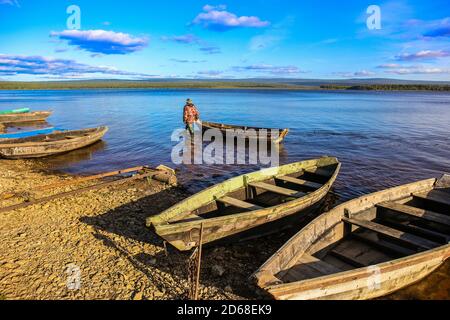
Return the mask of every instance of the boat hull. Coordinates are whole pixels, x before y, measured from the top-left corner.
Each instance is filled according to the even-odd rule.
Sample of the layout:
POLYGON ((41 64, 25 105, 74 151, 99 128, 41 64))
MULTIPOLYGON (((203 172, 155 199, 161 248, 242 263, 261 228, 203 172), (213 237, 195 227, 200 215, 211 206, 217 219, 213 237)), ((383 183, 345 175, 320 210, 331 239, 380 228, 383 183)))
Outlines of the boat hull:
MULTIPOLYGON (((313 278, 285 283, 281 280, 286 271, 298 264, 304 256, 309 257, 314 254, 332 248, 341 241, 343 236, 348 230, 343 220, 348 216, 360 212, 369 212, 379 204, 394 201, 400 201, 409 197, 414 194, 430 192, 438 182, 434 178, 386 190, 358 198, 343 204, 318 217, 293 237, 250 277, 259 287, 271 295, 274 299, 283 300, 360 300, 371 299, 384 296, 421 280, 443 264, 450 256, 450 244, 440 246, 430 250, 381 263, 346 271, 338 272, 313 278)), ((310 260, 309 267, 323 269, 324 267, 322 260, 310 260)), ((301 262, 307 267, 307 263, 301 262)))
POLYGON ((235 136, 235 139, 251 140, 255 140, 264 141, 270 143, 279 144, 284 141, 285 137, 289 134, 289 129, 273 129, 267 128, 247 127, 208 122, 203 121, 202 124, 202 128, 203 132, 212 129, 219 130, 224 136, 235 136), (266 134, 263 135, 258 132, 261 130, 265 130, 266 134), (278 135, 271 137, 271 132, 276 132, 278 135))
MULTIPOLYGON (((202 244, 209 244, 227 240, 233 237, 242 237, 243 234, 254 234, 253 231, 260 227, 270 228, 272 224, 282 219, 288 219, 295 214, 317 206, 324 198, 328 193, 334 182, 340 169, 340 165, 335 158, 324 158, 320 160, 325 162, 329 161, 331 165, 336 165, 335 170, 326 183, 319 189, 301 198, 274 206, 244 213, 234 214, 218 217, 183 223, 170 224, 164 221, 171 211, 184 208, 188 208, 193 204, 197 203, 199 198, 208 196, 214 198, 216 193, 221 190, 226 189, 231 185, 238 185, 250 180, 258 178, 259 174, 263 175, 273 169, 265 170, 234 178, 208 189, 201 193, 189 198, 166 212, 154 217, 150 217, 147 221, 147 226, 152 228, 157 234, 176 248, 181 251, 189 250, 198 245, 200 237, 200 231, 203 225, 203 231, 202 244)), ((304 161, 305 165, 313 165, 314 161, 304 161)), ((272 231, 275 232, 280 229, 274 227, 272 231)), ((290 226, 286 223, 284 227, 290 226)), ((166 221, 170 221, 169 217, 166 221)))
POLYGON ((10 124, 13 123, 35 122, 45 121, 52 113, 53 112, 48 111, 43 111, 41 112, 34 112, 15 114, 8 114, 0 115, 0 123, 10 124))
POLYGON ((441 266, 450 256, 450 244, 431 252, 420 254, 396 261, 366 268, 357 271, 339 275, 339 277, 333 276, 326 278, 316 279, 320 282, 320 286, 312 284, 308 286, 302 287, 302 283, 298 283, 292 288, 280 286, 276 286, 267 288, 267 292, 274 298, 278 300, 367 300, 382 297, 420 281, 441 266))
MULTIPOLYGON (((86 134, 69 140, 65 139, 62 139, 54 141, 44 141, 45 135, 43 137, 42 141, 25 142, 21 143, 19 139, 15 139, 17 142, 13 144, 3 144, 0 140, 0 157, 7 159, 14 159, 37 158, 45 157, 68 152, 89 146, 101 140, 108 130, 106 127, 101 127, 94 130, 86 131, 86 134)), ((71 130, 63 133, 68 136, 71 134, 71 130)), ((53 135, 47 135, 51 137, 53 135)), ((40 137, 37 136, 33 138, 40 137)))

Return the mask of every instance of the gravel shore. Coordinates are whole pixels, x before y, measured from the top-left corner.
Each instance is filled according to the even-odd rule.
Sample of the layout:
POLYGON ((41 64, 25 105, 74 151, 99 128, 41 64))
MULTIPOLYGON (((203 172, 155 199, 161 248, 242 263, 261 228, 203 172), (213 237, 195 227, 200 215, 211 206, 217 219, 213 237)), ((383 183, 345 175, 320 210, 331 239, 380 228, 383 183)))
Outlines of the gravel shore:
MULTIPOLYGON (((132 183, 88 192, 72 197, 60 199, 9 212, 0 213, 0 299, 118 299, 122 300, 163 299, 186 299, 189 286, 187 279, 189 254, 178 253, 170 247, 166 249, 162 241, 145 226, 145 218, 158 213, 186 197, 186 192, 181 188, 171 188, 159 182, 136 181, 132 183)), ((228 246, 205 248, 203 258, 200 298, 205 299, 252 299, 265 298, 246 279, 287 240, 290 234, 280 234, 261 240, 228 246)), ((0 161, 0 194, 7 192, 19 193, 23 199, 31 199, 65 191, 70 191, 72 187, 37 193, 30 192, 37 187, 76 178, 69 175, 53 173, 33 161, 0 161)), ((429 298, 450 298, 449 263, 427 279, 388 298, 394 299, 429 298)), ((1 207, 18 203, 16 199, 2 200, 1 207)))

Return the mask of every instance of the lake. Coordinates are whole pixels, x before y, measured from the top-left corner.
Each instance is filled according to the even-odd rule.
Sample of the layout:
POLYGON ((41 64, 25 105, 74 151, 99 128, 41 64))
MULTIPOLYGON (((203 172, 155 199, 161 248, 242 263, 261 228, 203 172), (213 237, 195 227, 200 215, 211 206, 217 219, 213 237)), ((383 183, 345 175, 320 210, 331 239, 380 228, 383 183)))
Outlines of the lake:
POLYGON ((290 132, 280 149, 280 163, 287 163, 327 155, 338 157, 343 164, 341 173, 336 184, 336 190, 342 201, 367 193, 420 179, 439 176, 443 172, 450 172, 450 93, 414 92, 303 91, 257 90, 151 90, 0 91, 0 110, 28 107, 34 110, 53 110, 54 114, 49 119, 48 123, 58 128, 73 129, 106 125, 111 129, 103 141, 90 147, 63 155, 42 160, 54 169, 83 174, 102 172, 145 164, 154 166, 164 164, 179 169, 180 180, 193 192, 236 175, 254 170, 256 166, 218 165, 174 165, 171 161, 171 149, 178 143, 170 141, 174 129, 183 128, 182 111, 186 98, 192 98, 199 109, 203 120, 251 126, 290 128, 290 132))

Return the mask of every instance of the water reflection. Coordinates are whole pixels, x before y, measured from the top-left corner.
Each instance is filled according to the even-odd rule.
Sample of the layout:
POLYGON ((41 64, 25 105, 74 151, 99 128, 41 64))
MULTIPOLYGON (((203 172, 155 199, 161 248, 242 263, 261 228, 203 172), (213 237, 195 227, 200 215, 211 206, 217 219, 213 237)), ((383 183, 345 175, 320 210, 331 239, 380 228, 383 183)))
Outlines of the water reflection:
POLYGON ((22 131, 28 131, 41 129, 50 127, 53 126, 46 121, 39 121, 37 122, 19 122, 8 124, 4 124, 5 132, 3 133, 14 133, 22 131))
POLYGON ((107 142, 101 140, 92 145, 76 150, 66 153, 36 160, 50 169, 54 168, 55 169, 64 170, 64 168, 70 168, 70 166, 78 164, 81 162, 86 162, 93 159, 95 156, 95 154, 104 151, 107 147, 107 142))

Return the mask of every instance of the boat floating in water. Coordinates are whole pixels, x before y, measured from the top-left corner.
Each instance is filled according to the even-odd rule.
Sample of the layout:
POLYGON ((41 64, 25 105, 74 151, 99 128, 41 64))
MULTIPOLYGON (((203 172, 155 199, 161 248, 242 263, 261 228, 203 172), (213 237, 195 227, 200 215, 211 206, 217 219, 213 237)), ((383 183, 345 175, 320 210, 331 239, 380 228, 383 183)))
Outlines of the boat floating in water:
MULTIPOLYGON (((248 232, 254 235, 259 227, 268 227, 265 232, 272 233, 284 228, 288 228, 299 221, 295 214, 305 210, 312 210, 316 208, 327 194, 336 179, 341 165, 335 157, 324 157, 319 159, 304 161, 267 169, 239 176, 218 184, 188 198, 158 215, 147 218, 147 226, 153 229, 158 235, 181 251, 185 251, 198 246, 200 237, 200 230, 203 225, 203 244, 211 243, 225 238, 229 240, 231 236, 236 236, 241 240, 246 238, 242 236, 248 232), (276 227, 273 222, 278 222, 276 227)), ((257 232, 260 237, 263 232, 257 232)))
POLYGON ((252 277, 260 287, 276 299, 287 300, 331 299, 336 300, 370 299, 386 295, 420 280, 428 275, 446 261, 450 256, 450 176, 446 175, 439 180, 431 179, 405 185, 368 195, 345 203, 322 215, 313 221, 290 240, 263 265, 252 277))
POLYGON ((13 114, 19 114, 26 113, 30 112, 30 109, 28 108, 23 108, 19 109, 9 110, 0 111, 0 115, 13 114))
POLYGON ((36 112, 16 113, 4 114, 0 114, 0 123, 10 124, 20 122, 18 123, 31 122, 35 122, 44 121, 53 113, 50 111, 38 111, 36 112))
POLYGON ((54 133, 52 132, 57 131, 63 132, 64 130, 53 128, 55 127, 48 127, 50 128, 35 129, 37 130, 21 131, 12 133, 8 133, 0 134, 0 141, 4 139, 14 139, 30 137, 38 135, 54 133))
POLYGON ((97 128, 60 132, 56 132, 49 134, 44 134, 31 137, 15 139, 9 139, 0 141, 0 157, 8 159, 38 158, 67 152, 89 146, 102 139, 108 130, 108 127, 99 127, 97 128))
POLYGON ((202 130, 205 131, 211 129, 217 129, 221 131, 224 135, 229 134, 234 134, 238 138, 242 138, 246 140, 253 139, 262 140, 270 142, 277 144, 281 143, 289 133, 289 129, 273 129, 267 128, 249 127, 216 123, 212 122, 202 121, 202 130), (271 135, 274 134, 274 136, 271 135))

